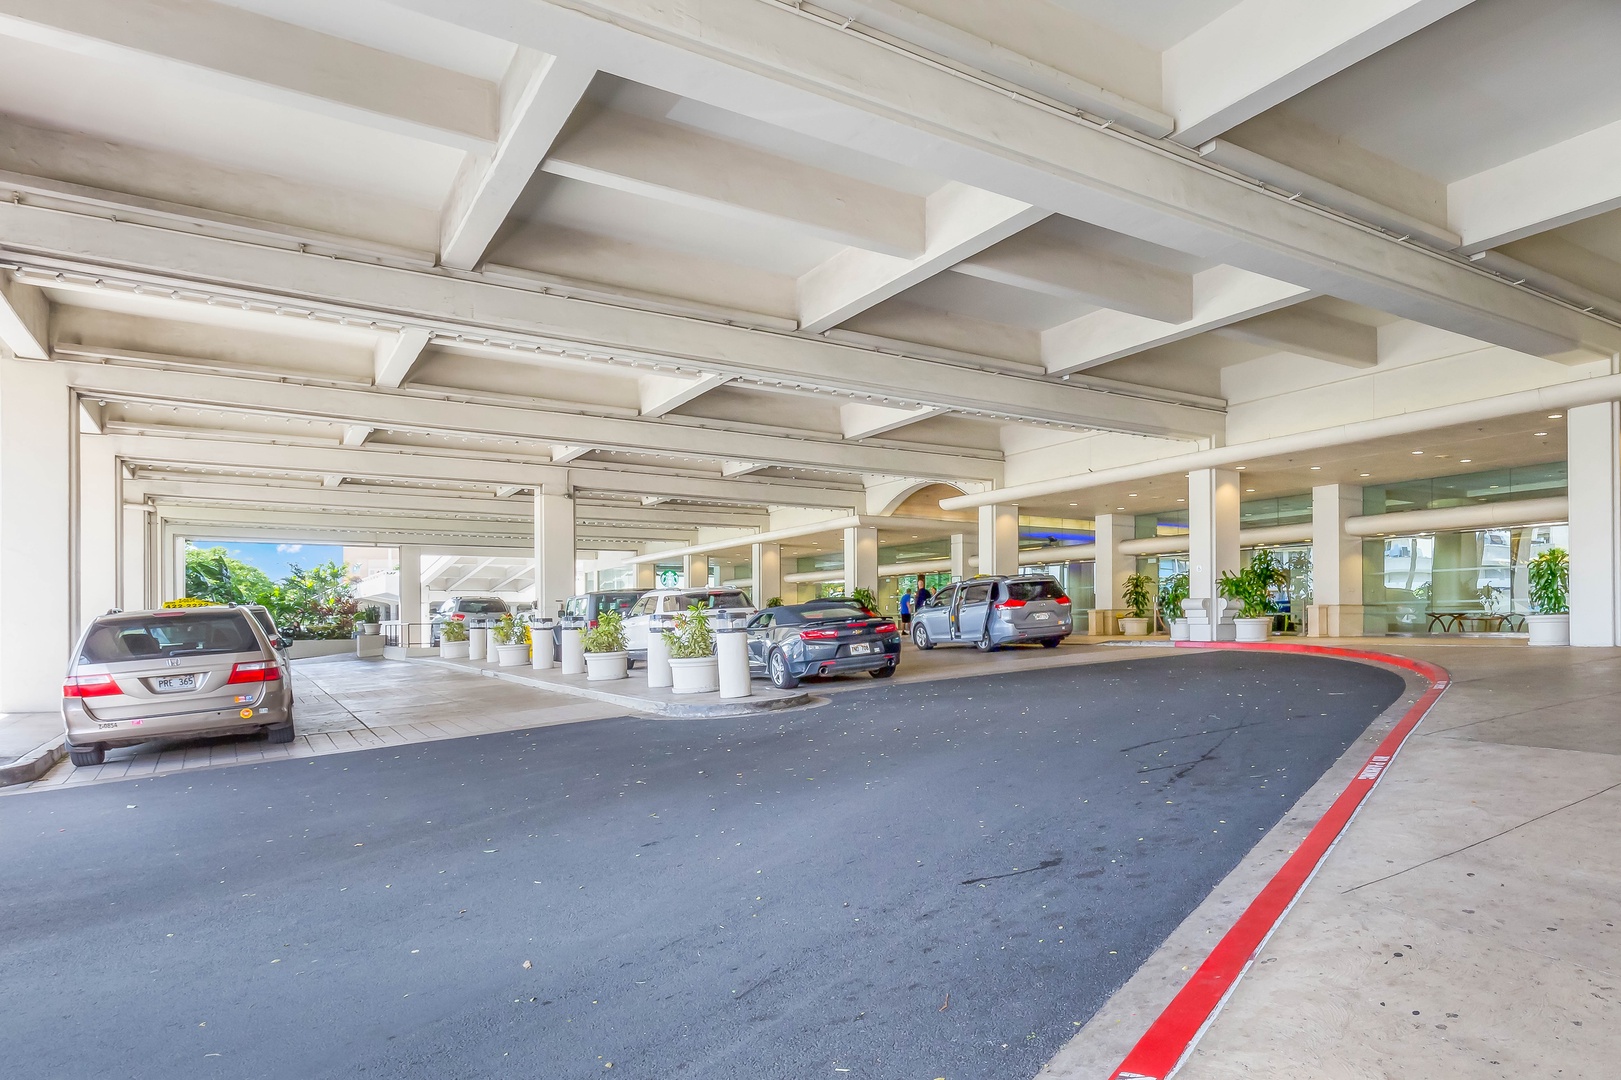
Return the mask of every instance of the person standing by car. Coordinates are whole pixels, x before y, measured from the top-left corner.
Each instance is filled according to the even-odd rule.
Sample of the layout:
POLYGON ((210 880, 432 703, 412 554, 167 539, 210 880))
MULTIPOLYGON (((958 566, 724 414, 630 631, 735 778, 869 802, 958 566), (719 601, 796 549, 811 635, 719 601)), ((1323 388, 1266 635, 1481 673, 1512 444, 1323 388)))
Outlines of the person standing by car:
POLYGON ((919 574, 917 578, 917 587, 915 596, 913 600, 913 607, 914 611, 922 608, 934 594, 926 587, 924 575, 919 574))
POLYGON ((899 600, 899 615, 903 634, 909 633, 911 623, 913 595, 910 590, 906 590, 901 593, 899 600))

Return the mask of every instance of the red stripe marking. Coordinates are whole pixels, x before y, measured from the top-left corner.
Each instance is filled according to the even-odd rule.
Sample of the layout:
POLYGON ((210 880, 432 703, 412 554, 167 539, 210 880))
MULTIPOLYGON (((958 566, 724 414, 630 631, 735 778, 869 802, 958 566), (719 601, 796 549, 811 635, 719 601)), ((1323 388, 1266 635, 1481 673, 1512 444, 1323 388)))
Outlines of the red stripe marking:
POLYGON ((1298 653, 1370 661, 1411 671, 1430 683, 1430 687, 1402 717, 1276 875, 1265 886, 1190 979, 1134 1046, 1110 1079, 1166 1080, 1175 1073, 1264 945, 1304 889, 1413 730, 1449 685, 1450 675, 1441 667, 1408 658, 1343 648, 1292 644, 1240 645, 1233 643, 1177 642, 1178 647, 1226 649, 1298 653))

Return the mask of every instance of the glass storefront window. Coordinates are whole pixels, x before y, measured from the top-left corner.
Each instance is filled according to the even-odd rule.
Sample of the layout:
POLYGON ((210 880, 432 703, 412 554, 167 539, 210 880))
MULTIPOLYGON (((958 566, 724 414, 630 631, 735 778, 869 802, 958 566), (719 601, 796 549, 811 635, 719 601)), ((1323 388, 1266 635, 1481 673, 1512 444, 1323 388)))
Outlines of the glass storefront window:
POLYGON ((1539 465, 1523 466, 1381 485, 1366 486, 1363 490, 1364 513, 1369 515, 1431 509, 1532 498, 1554 497, 1567 492, 1567 466, 1564 460, 1539 465))
POLYGON ((1529 612, 1527 564, 1540 553, 1553 547, 1568 548, 1568 526, 1560 524, 1503 528, 1371 539, 1364 542, 1364 601, 1368 633, 1436 633, 1460 631, 1504 631, 1524 629, 1518 618, 1529 612))

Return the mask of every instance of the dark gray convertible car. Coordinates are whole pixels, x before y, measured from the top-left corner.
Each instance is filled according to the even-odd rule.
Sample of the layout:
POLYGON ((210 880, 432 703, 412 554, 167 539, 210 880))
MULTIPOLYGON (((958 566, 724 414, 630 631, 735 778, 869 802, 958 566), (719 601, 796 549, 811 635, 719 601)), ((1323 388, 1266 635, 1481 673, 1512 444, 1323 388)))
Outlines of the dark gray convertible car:
POLYGON ((779 606, 761 611, 746 626, 751 673, 767 675, 777 689, 792 689, 802 678, 864 671, 879 679, 893 675, 899 662, 900 636, 896 622, 868 610, 851 598, 833 597, 796 605, 779 606))

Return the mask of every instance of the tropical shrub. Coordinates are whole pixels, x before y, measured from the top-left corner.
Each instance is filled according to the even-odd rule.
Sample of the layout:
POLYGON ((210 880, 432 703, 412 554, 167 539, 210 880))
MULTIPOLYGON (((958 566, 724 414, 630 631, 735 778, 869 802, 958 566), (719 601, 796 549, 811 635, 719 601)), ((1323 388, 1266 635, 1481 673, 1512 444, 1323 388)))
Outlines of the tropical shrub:
POLYGON ((1122 598, 1130 613, 1130 618, 1147 619, 1152 616, 1154 606, 1153 601, 1154 580, 1144 574, 1133 574, 1125 580, 1122 594, 1122 598))
POLYGON ((1254 553, 1248 566, 1237 573, 1224 571, 1218 584, 1218 592, 1224 599, 1237 600, 1242 605, 1239 618, 1260 618, 1275 613, 1277 608, 1271 597, 1272 590, 1288 585, 1288 572, 1268 549, 1258 549, 1254 553))
POLYGON ((1568 553, 1562 548, 1550 548, 1532 559, 1528 565, 1529 587, 1529 597, 1533 611, 1539 614, 1569 614, 1569 568, 1568 553))
POLYGON ((765 608, 771 608, 783 606, 785 604, 781 596, 775 596, 768 599, 765 604, 765 608))
POLYGON ((524 644, 527 628, 512 612, 505 613, 492 629, 492 634, 497 644, 504 645, 524 644))
POLYGON ((852 598, 869 612, 878 613, 880 609, 878 598, 872 590, 865 588, 856 588, 849 594, 852 598))
POLYGON ((452 642, 463 642, 468 640, 468 628, 464 621, 452 619, 448 619, 440 625, 440 640, 452 642))
POLYGON ((694 605, 676 616, 673 629, 664 632, 671 659, 695 659, 708 657, 714 653, 715 644, 707 610, 698 605, 694 605))
POLYGON ((1161 588, 1158 604, 1161 618, 1168 627, 1172 621, 1186 617, 1181 603, 1190 597, 1190 582, 1188 573, 1180 573, 1168 579, 1161 588))
POLYGON ((616 611, 605 609, 598 613, 597 625, 588 629, 584 632, 582 640, 584 651, 590 653, 611 653, 627 651, 628 641, 624 628, 622 616, 616 611))

